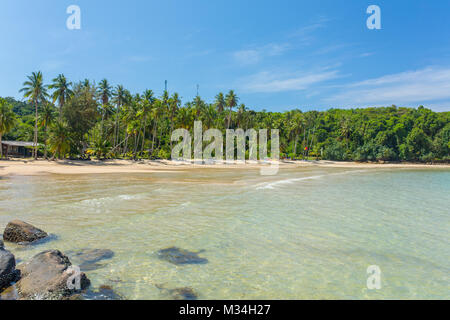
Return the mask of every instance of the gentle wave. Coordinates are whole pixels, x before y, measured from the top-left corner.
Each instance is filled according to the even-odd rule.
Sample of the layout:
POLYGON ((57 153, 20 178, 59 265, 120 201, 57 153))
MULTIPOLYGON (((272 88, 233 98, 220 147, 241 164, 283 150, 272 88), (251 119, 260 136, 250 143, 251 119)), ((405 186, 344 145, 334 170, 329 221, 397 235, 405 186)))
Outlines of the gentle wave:
POLYGON ((106 197, 90 199, 86 199, 81 201, 81 204, 83 204, 91 206, 95 206, 107 204, 117 201, 125 201, 141 199, 144 195, 135 195, 123 194, 125 195, 120 195, 112 197, 106 197))
POLYGON ((347 171, 325 175, 318 175, 305 177, 297 178, 292 178, 280 180, 273 182, 258 184, 256 189, 259 190, 269 189, 273 189, 277 186, 286 184, 290 184, 301 181, 309 180, 313 180, 320 179, 327 176, 332 176, 349 174, 354 173, 360 173, 367 172, 367 170, 350 170, 352 171, 347 171))

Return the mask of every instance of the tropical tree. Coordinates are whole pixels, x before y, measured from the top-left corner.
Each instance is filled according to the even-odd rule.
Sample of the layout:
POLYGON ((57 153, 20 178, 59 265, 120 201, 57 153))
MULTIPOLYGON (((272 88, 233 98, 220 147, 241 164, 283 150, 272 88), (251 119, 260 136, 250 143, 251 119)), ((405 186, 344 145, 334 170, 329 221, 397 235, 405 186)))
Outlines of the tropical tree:
POLYGON ((230 109, 227 128, 229 129, 230 128, 232 112, 232 109, 237 106, 239 98, 236 96, 233 90, 230 90, 225 99, 227 107, 230 109))
POLYGON ((109 105, 109 100, 112 96, 112 88, 106 79, 102 79, 99 83, 97 91, 101 101, 102 107, 102 118, 101 127, 103 131, 103 127, 105 115, 107 111, 108 103, 109 105))
POLYGON ((54 159, 57 155, 58 159, 64 158, 70 151, 71 142, 70 129, 66 122, 60 121, 56 121, 51 128, 50 136, 48 140, 48 143, 50 150, 53 154, 52 159, 54 159))
MULTIPOLYGON (((174 121, 175 115, 180 107, 181 105, 181 100, 178 94, 179 93, 174 93, 170 99, 169 102, 170 123, 171 129, 171 134, 170 132, 171 135, 174 129, 174 121)), ((170 148, 172 151, 172 139, 170 139, 170 148)))
POLYGON ((220 92, 220 93, 216 95, 215 100, 215 105, 217 109, 218 112, 221 113, 223 112, 226 106, 226 104, 224 96, 222 92, 220 92))
POLYGON ((125 104, 127 92, 126 91, 122 85, 118 85, 113 93, 114 101, 116 105, 116 117, 115 124, 114 143, 114 147, 115 149, 120 142, 119 140, 120 138, 120 127, 119 118, 121 107, 125 104))
POLYGON ((2 98, 0 98, 0 158, 3 158, 2 137, 3 135, 7 133, 12 129, 14 125, 16 120, 16 116, 12 110, 12 105, 2 98))
POLYGON ((39 71, 37 72, 33 72, 29 77, 28 75, 28 80, 23 83, 23 88, 18 92, 23 92, 23 96, 35 107, 35 118, 34 141, 34 148, 33 155, 35 159, 37 159, 38 151, 38 104, 43 103, 48 96, 47 90, 47 86, 43 82, 43 74, 39 71))
POLYGON ((40 116, 40 126, 45 129, 44 130, 44 158, 47 159, 47 147, 48 131, 48 127, 52 124, 55 119, 55 112, 54 107, 51 103, 47 102, 48 103, 45 103, 41 111, 40 116))
POLYGON ((53 102, 54 104, 57 100, 58 101, 59 109, 59 118, 61 121, 62 113, 62 109, 66 101, 73 95, 73 91, 69 88, 72 86, 72 83, 67 81, 66 77, 62 74, 59 74, 58 77, 57 77, 52 80, 52 84, 47 87, 50 89, 55 90, 52 94, 53 102))

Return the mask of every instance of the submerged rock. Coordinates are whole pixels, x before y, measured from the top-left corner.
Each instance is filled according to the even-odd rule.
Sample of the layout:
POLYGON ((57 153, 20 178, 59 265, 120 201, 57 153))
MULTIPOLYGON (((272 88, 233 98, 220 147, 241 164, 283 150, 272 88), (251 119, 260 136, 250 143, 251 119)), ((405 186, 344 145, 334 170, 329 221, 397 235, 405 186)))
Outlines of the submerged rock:
POLYGON ((72 251, 67 253, 72 257, 78 262, 79 262, 79 266, 82 271, 86 271, 95 270, 104 267, 104 265, 96 263, 104 260, 111 259, 114 255, 114 251, 107 249, 82 249, 78 251, 72 251))
POLYGON ((167 289, 162 285, 156 285, 157 288, 164 292, 164 294, 170 296, 172 299, 177 300, 195 300, 199 299, 197 294, 193 289, 189 287, 185 287, 172 289, 167 289))
POLYGON ((195 300, 198 298, 197 294, 192 288, 186 287, 184 288, 178 288, 170 290, 169 289, 169 294, 171 295, 173 299, 178 300, 195 300))
POLYGON ((158 252, 158 255, 160 259, 167 261, 176 265, 193 264, 204 264, 209 263, 207 259, 199 257, 198 254, 203 251, 197 252, 193 252, 175 247, 170 247, 172 248, 163 249, 158 252))
POLYGON ((43 239, 49 235, 45 232, 25 222, 18 220, 13 221, 9 222, 4 231, 3 236, 3 240, 8 242, 19 243, 30 243, 40 239, 43 239))
MULTIPOLYGON (((64 299, 86 288, 90 285, 90 281, 82 271, 77 275, 75 270, 71 268, 72 264, 67 256, 57 250, 49 250, 38 254, 29 261, 17 267, 21 273, 21 278, 16 285, 20 299, 49 299, 53 300, 64 299), (69 280, 74 280, 79 277, 80 290, 69 286, 69 280)), ((76 281, 71 283, 76 283, 76 281)))
POLYGON ((84 294, 83 293, 84 298, 88 299, 89 300, 123 300, 123 297, 114 291, 114 290, 111 286, 105 285, 101 285, 97 291, 93 291, 89 290, 84 294))
POLYGON ((13 254, 7 250, 2 246, 0 246, 0 292, 5 288, 10 286, 11 282, 15 281, 18 276, 18 272, 15 267, 16 267, 15 258, 13 254))

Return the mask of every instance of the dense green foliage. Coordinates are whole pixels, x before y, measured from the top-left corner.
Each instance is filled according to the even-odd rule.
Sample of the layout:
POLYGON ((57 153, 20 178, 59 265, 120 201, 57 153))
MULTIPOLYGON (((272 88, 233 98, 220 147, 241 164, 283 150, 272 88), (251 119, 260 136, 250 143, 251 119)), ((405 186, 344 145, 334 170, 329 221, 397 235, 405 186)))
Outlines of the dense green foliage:
MULTIPOLYGON (((11 106, 17 117, 16 125, 4 135, 5 139, 32 141, 35 122, 35 104, 38 104, 39 124, 38 140, 43 145, 41 153, 48 149, 52 156, 85 158, 92 156, 99 158, 169 158, 171 153, 171 132, 178 127, 192 130, 194 121, 201 120, 205 129, 218 128, 224 132, 228 128, 280 129, 280 156, 299 159, 312 158, 335 160, 374 161, 416 161, 425 162, 450 160, 450 112, 434 112, 421 106, 417 109, 395 107, 352 109, 331 109, 324 112, 295 110, 283 113, 262 111, 258 112, 247 109, 244 104, 239 104, 239 99, 233 91, 226 94, 219 93, 213 103, 207 103, 198 96, 183 105, 177 92, 171 95, 165 91, 161 97, 155 97, 151 90, 133 95, 122 86, 113 87, 104 79, 98 87, 86 80, 73 85, 61 74, 48 88, 54 90, 50 95, 46 95, 46 88, 38 88, 42 93, 34 93, 29 87, 26 91, 29 102, 20 102, 10 98, 5 99, 11 106), (47 101, 46 97, 51 97, 53 101, 47 101), (56 101, 59 107, 53 106, 56 101)), ((28 79, 41 75, 35 73, 28 79)))

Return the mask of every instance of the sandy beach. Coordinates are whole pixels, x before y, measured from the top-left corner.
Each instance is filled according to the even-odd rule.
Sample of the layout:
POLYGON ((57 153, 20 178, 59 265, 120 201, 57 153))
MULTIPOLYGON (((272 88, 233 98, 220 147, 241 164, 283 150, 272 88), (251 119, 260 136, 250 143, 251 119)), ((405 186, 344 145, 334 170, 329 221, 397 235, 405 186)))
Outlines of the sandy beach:
MULTIPOLYGON (((0 176, 13 175, 31 175, 54 174, 91 174, 114 173, 137 173, 170 172, 202 168, 212 168, 223 169, 227 168, 244 169, 257 169, 268 164, 245 163, 225 164, 195 164, 183 163, 166 160, 156 161, 144 160, 140 161, 122 160, 92 161, 65 160, 57 161, 15 159, 13 160, 4 160, 0 161, 0 176)), ((450 168, 449 164, 436 164, 432 165, 428 164, 398 163, 368 163, 346 162, 324 161, 279 161, 280 168, 311 167, 311 166, 324 167, 347 168, 426 168, 430 169, 443 168, 450 168)))

